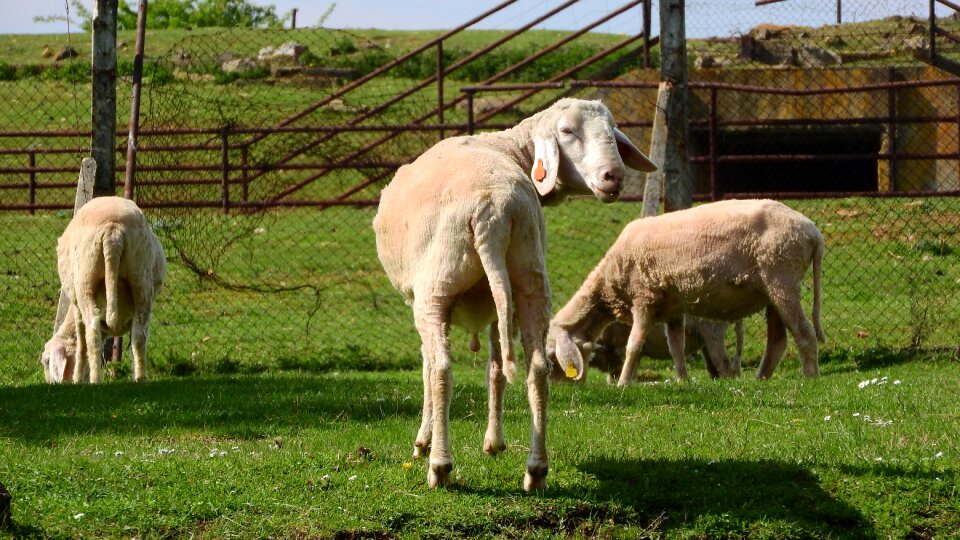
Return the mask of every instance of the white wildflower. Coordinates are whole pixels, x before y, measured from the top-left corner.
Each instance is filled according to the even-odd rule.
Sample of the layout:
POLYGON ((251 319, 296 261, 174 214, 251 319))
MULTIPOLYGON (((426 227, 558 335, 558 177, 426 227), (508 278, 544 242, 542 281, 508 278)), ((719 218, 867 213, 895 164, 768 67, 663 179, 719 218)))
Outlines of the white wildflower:
POLYGON ((901 383, 901 381, 900 380, 896 380, 892 383, 895 385, 900 385, 901 383))
POLYGON ((832 417, 831 415, 828 415, 824 416, 824 421, 830 421, 832 417))
POLYGON ((356 480, 357 476, 358 475, 353 475, 348 478, 349 481, 353 481, 356 480))
POLYGON ((78 520, 85 516, 85 513, 77 513, 79 514, 76 514, 72 517, 76 520, 78 520))
POLYGON ((117 456, 122 456, 123 454, 123 452, 118 450, 119 451, 115 451, 114 455, 117 456))
POLYGON ((943 452, 941 451, 939 452, 937 452, 934 456, 934 458, 941 458, 943 456, 943 452))

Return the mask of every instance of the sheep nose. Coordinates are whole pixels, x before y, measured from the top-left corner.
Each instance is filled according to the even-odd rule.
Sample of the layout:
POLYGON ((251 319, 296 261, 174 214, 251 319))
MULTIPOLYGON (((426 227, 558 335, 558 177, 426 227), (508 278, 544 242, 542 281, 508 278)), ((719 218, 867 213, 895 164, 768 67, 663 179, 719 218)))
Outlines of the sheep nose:
POLYGON ((624 174, 623 171, 615 169, 609 169, 604 171, 600 175, 600 185, 598 186, 602 191, 613 194, 620 192, 624 174))

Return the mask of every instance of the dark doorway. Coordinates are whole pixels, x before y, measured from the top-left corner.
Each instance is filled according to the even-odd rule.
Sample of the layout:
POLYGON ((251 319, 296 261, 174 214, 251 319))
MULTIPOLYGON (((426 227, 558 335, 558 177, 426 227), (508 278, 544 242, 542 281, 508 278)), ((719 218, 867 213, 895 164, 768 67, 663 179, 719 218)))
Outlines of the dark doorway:
MULTIPOLYGON (((781 156, 773 160, 722 161, 717 166, 717 189, 719 197, 731 193, 878 192, 878 172, 876 155, 881 149, 881 132, 879 128, 861 127, 814 127, 810 128, 764 128, 719 130, 717 141, 717 156, 781 156), (809 156, 825 156, 811 160, 809 156), (790 158, 804 155, 803 159, 790 158)), ((709 196, 711 191, 709 163, 699 162, 695 168, 695 192, 709 196)), ((707 130, 696 130, 692 135, 696 155, 709 156, 709 140, 707 130)))

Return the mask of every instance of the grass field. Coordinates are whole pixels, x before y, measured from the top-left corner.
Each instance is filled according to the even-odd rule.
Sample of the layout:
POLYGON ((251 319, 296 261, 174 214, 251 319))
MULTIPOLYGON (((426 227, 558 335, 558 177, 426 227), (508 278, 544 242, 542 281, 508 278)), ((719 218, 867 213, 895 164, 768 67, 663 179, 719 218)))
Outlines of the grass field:
MULTIPOLYGON (((548 445, 551 462, 548 492, 526 496, 520 488, 530 423, 522 383, 507 388, 505 426, 509 451, 494 459, 481 453, 486 397, 482 368, 456 367, 451 427, 456 479, 450 488, 430 492, 425 486, 425 463, 409 459, 421 401, 420 373, 303 372, 177 378, 163 377, 140 385, 120 381, 96 387, 30 385, 0 388, 0 479, 13 494, 13 524, 1 537, 408 538, 488 537, 725 538, 949 538, 960 529, 960 504, 956 492, 960 474, 960 364, 947 358, 925 356, 826 362, 820 379, 804 381, 790 361, 768 382, 740 379, 711 382, 701 366, 693 366, 693 382, 637 385, 621 391, 599 383, 552 386, 548 445)), ((668 365, 661 362, 652 368, 667 374, 668 365)))

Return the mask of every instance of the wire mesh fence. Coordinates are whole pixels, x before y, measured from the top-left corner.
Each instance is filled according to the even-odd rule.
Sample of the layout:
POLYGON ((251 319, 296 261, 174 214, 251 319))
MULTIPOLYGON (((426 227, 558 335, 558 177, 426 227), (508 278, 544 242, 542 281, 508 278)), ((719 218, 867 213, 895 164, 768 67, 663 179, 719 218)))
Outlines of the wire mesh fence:
MULTIPOLYGON (((164 372, 418 367, 419 344, 409 309, 387 280, 377 259, 371 225, 379 192, 398 167, 441 138, 466 132, 471 119, 479 130, 510 126, 561 96, 602 99, 641 149, 648 147, 659 75, 655 48, 645 68, 639 39, 589 68, 569 69, 623 42, 620 35, 606 43, 557 49, 498 78, 502 65, 488 66, 471 76, 465 54, 434 44, 393 66, 402 53, 344 31, 308 29, 291 31, 230 30, 188 37, 146 66, 135 197, 153 223, 170 260, 169 278, 155 309, 150 344, 151 365, 164 372), (461 86, 490 82, 568 81, 560 87, 474 92, 470 111, 461 86)), ((960 211, 960 84, 953 74, 923 56, 933 34, 945 59, 954 53, 948 39, 931 32, 920 2, 843 1, 839 26, 835 1, 791 0, 764 6, 738 1, 720 11, 716 3, 687 2, 690 72, 690 146, 695 200, 762 196, 780 198, 815 221, 828 241, 824 273, 824 322, 830 351, 879 346, 955 347, 960 313, 958 252, 960 211)), ((54 245, 70 213, 40 208, 29 215, 23 188, 0 191, 1 203, 19 212, 0 212, 5 229, 25 232, 2 240, 3 339, 17 359, 1 380, 40 378, 33 362, 50 333, 58 290, 54 245)), ((636 175, 618 204, 580 198, 547 210, 548 266, 556 309, 571 296, 627 222, 639 216, 643 177, 636 175)), ((3 167, 17 170, 19 185, 31 174, 59 188, 36 189, 36 200, 58 208, 70 208, 78 163, 76 134, 60 133, 59 150, 19 165, 25 147, 56 146, 51 136, 4 137, 3 167)), ((765 341, 760 316, 748 321, 746 364, 759 360, 765 341)), ((468 337, 453 329, 454 354, 469 362, 468 337)), ((43 129, 66 131, 52 108, 43 129)), ((937 27, 951 33, 955 20, 938 11, 937 27)), ((118 103, 127 103, 126 85, 119 84, 118 103)), ((76 86, 50 89, 72 96, 76 86)), ((22 129, 23 118, 7 123, 22 129)))

